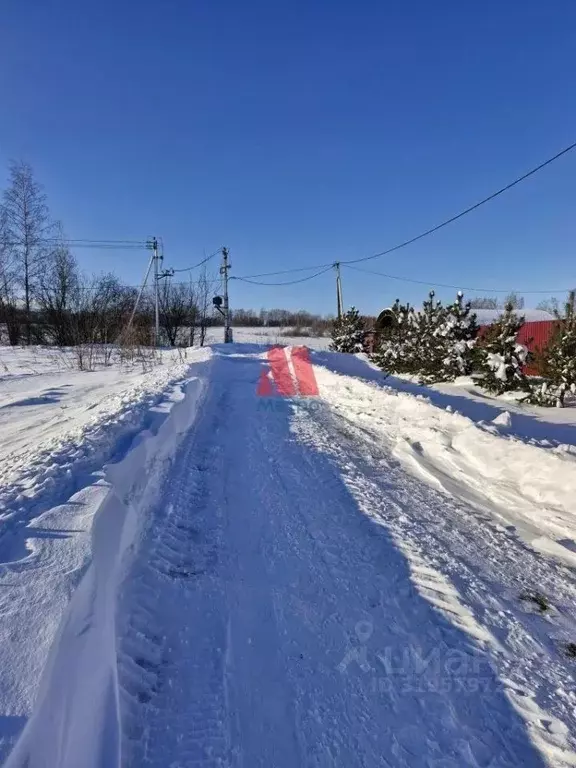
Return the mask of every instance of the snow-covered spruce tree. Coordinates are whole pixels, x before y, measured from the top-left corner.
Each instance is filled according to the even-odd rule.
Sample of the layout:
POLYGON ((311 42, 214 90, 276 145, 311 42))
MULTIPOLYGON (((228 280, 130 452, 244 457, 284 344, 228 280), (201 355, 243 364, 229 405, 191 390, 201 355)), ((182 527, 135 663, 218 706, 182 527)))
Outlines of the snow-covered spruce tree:
POLYGON ((541 405, 563 407, 567 392, 576 393, 576 291, 571 291, 566 302, 564 315, 557 319, 556 331, 548 347, 542 351, 538 357, 538 365, 544 380, 534 390, 530 398, 531 402, 541 405))
POLYGON ((398 298, 390 309, 389 323, 379 331, 378 344, 372 355, 372 360, 385 371, 393 374, 414 372, 414 367, 417 361, 414 355, 415 313, 413 308, 408 305, 401 304, 398 298))
POLYGON ((474 362, 474 350, 479 329, 475 314, 471 312, 471 302, 463 303, 463 293, 459 291, 454 302, 446 307, 444 321, 439 332, 443 341, 444 351, 443 365, 441 373, 442 379, 448 381, 453 381, 456 377, 470 375, 472 371, 474 362))
POLYGON ((401 305, 398 298, 391 309, 391 316, 394 320, 388 328, 381 330, 379 346, 373 356, 374 362, 389 373, 404 373, 417 375, 423 383, 431 383, 436 381, 453 380, 456 376, 468 374, 472 371, 472 354, 478 329, 475 315, 470 313, 470 305, 463 302, 463 297, 460 292, 453 304, 445 307, 436 298, 432 290, 418 313, 408 305, 401 305))
POLYGON ((341 317, 334 321, 332 332, 332 342, 329 350, 347 353, 355 353, 363 351, 364 327, 364 322, 360 317, 357 309, 353 307, 341 317))
POLYGON ((442 380, 445 354, 445 346, 442 332, 445 326, 447 315, 447 311, 439 300, 436 300, 434 291, 430 291, 428 299, 424 301, 422 310, 416 314, 415 331, 413 339, 415 364, 414 371, 419 377, 422 382, 427 383, 442 380))
POLYGON ((503 313, 495 324, 491 327, 478 348, 479 368, 483 375, 482 386, 487 390, 496 394, 501 394, 508 391, 529 391, 529 382, 522 369, 527 359, 527 349, 516 342, 518 332, 524 323, 524 317, 516 314, 512 305, 508 302, 503 313))

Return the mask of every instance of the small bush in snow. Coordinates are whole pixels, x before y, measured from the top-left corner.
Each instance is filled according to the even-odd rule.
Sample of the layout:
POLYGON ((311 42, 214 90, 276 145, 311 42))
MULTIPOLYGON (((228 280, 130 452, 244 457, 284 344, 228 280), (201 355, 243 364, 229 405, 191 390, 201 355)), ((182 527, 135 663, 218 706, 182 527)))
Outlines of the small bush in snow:
POLYGON ((329 348, 333 351, 348 353, 355 353, 363 351, 364 327, 364 321, 360 318, 358 310, 353 307, 341 317, 337 319, 334 323, 332 331, 332 342, 329 348))
POLYGON ((490 392, 500 394, 510 391, 529 391, 529 386, 528 380, 523 371, 528 355, 528 350, 516 341, 518 332, 524 323, 524 317, 517 315, 511 303, 507 303, 503 314, 496 323, 492 325, 478 349, 479 369, 483 375, 482 386, 490 392))

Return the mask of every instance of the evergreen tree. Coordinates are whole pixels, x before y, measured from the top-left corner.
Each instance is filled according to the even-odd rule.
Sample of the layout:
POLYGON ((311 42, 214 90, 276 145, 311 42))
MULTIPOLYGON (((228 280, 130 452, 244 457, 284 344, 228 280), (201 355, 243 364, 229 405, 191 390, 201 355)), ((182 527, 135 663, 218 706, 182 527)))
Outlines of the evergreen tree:
POLYGON ((522 369, 527 359, 527 349, 516 342, 518 332, 524 323, 524 317, 516 314, 512 305, 508 303, 503 314, 488 332, 479 348, 479 366, 483 376, 482 384, 488 391, 499 394, 509 391, 527 391, 529 387, 528 381, 522 369))
POLYGON ((444 380, 452 381, 457 377, 472 374, 474 359, 474 350, 479 327, 476 321, 476 315, 471 312, 471 302, 464 304, 463 293, 459 291, 454 302, 446 307, 445 320, 440 332, 444 345, 444 353, 442 375, 444 380))
POLYGON ((388 327, 381 329, 379 346, 373 356, 374 362, 389 373, 415 374, 423 383, 431 383, 436 381, 453 380, 456 376, 470 374, 472 370, 472 357, 478 328, 475 315, 471 313, 470 304, 464 304, 461 292, 453 303, 445 308, 440 301, 435 299, 435 294, 432 290, 418 313, 408 305, 401 305, 398 298, 388 314, 392 321, 388 327))
POLYGON ((432 289, 429 294, 428 300, 424 301, 422 311, 416 314, 416 330, 413 342, 415 346, 413 354, 416 363, 415 370, 422 382, 429 383, 442 380, 445 351, 444 341, 442 332, 446 321, 447 313, 441 302, 435 299, 435 293, 432 289))
POLYGON ((360 317, 357 309, 353 307, 334 322, 332 332, 332 343, 329 350, 347 353, 355 353, 363 351, 364 329, 364 322, 360 317))
POLYGON ((401 305, 397 298, 389 313, 389 323, 384 327, 379 329, 378 345, 371 359, 381 368, 389 373, 413 373, 417 360, 414 356, 416 327, 416 316, 413 308, 409 304, 401 305))
POLYGON ((546 349, 541 352, 538 362, 544 380, 531 395, 531 402, 542 405, 564 407, 566 392, 576 393, 576 291, 571 291, 566 302, 564 317, 558 317, 556 331, 552 340, 546 349))

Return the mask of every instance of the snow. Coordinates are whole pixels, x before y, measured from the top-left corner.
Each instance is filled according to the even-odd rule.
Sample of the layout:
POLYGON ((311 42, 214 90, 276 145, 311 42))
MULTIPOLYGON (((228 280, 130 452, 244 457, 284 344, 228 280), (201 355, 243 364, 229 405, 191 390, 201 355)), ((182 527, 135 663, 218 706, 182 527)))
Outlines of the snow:
MULTIPOLYGON (((472 311, 476 316, 478 325, 489 325, 495 323, 502 315, 504 311, 497 309, 473 309, 472 311)), ((519 316, 524 317, 525 322, 549 321, 555 319, 553 315, 543 310, 528 308, 515 311, 519 316)))
MULTIPOLYGON (((47 505, 80 487, 85 474, 113 457, 121 438, 125 441, 142 429, 142 421, 161 396, 165 388, 185 375, 189 365, 179 361, 178 352, 166 353, 164 365, 109 366, 90 373, 71 369, 72 359, 54 356, 51 350, 30 350, 16 348, 2 351, 5 374, 0 378, 0 459, 3 469, 0 490, 0 524, 4 529, 38 511, 38 505, 47 505)), ((194 352, 195 359, 208 355, 210 351, 194 352)))
POLYGON ((465 415, 477 423, 489 422, 505 410, 510 410, 514 415, 514 435, 530 443, 544 447, 571 451, 572 447, 576 448, 576 408, 570 407, 559 409, 532 405, 524 402, 527 393, 519 391, 506 392, 500 395, 491 394, 481 387, 469 376, 458 377, 454 382, 441 382, 428 385, 420 385, 416 378, 410 375, 386 376, 365 354, 348 356, 343 364, 345 372, 355 376, 362 376, 372 381, 385 382, 396 389, 429 399, 436 406, 444 409, 448 407, 465 415))
POLYGON ((492 424, 506 427, 510 427, 512 423, 511 415, 509 411, 504 411, 492 420, 492 424))
MULTIPOLYGON (((77 603, 86 592, 89 577, 83 578, 93 559, 93 524, 109 494, 110 484, 103 473, 103 464, 120 460, 147 432, 157 430, 166 416, 166 409, 177 396, 184 381, 191 376, 190 361, 200 366, 210 360, 211 350, 193 351, 185 365, 176 363, 177 355, 149 371, 108 369, 90 373, 74 372, 43 350, 3 350, 5 375, 0 383, 0 447, 3 471, 0 492, 2 511, 0 518, 0 687, 0 758, 6 756, 7 749, 31 712, 38 693, 38 683, 47 666, 48 655, 73 595, 77 603)), ((59 765, 58 761, 43 764, 59 765)))
POLYGON ((487 353, 487 361, 489 366, 494 372, 497 379, 504 382, 508 380, 505 358, 501 354, 495 353, 487 353))
MULTIPOLYGON (((235 343, 248 344, 271 344, 295 346, 304 345, 312 349, 327 350, 331 342, 330 334, 323 336, 293 336, 289 334, 293 329, 289 328, 267 327, 240 327, 232 329, 235 343)), ((211 344, 223 343, 223 327, 208 328, 206 343, 211 344)))
MULTIPOLYGON (((368 425, 408 468, 434 485, 491 516, 503 526, 513 527, 516 535, 535 548, 551 553, 568 565, 576 567, 576 512, 573 501, 576 496, 576 453, 569 453, 527 443, 500 429, 511 426, 510 412, 502 411, 487 424, 456 412, 453 402, 451 411, 435 407, 422 391, 417 396, 397 389, 393 380, 382 377, 374 382, 344 378, 341 386, 331 377, 322 390, 323 398, 333 404, 342 416, 368 425)), ((322 386, 323 378, 320 374, 318 383, 322 386)))
POLYGON ((470 382, 427 388, 380 373, 362 357, 316 350, 311 354, 320 397, 260 397, 256 394, 271 337, 245 335, 251 341, 167 356, 162 366, 146 370, 59 371, 46 361, 29 377, 23 361, 10 361, 11 377, 0 382, 4 461, 13 460, 2 491, 8 502, 0 544, 0 755, 8 768, 92 768, 194 765, 291 768, 353 765, 436 768, 576 765, 574 663, 564 651, 576 638, 576 464, 576 425, 542 419, 545 411, 479 395, 470 382), (520 596, 538 591, 551 606, 543 615, 520 596))
MULTIPOLYGON (((140 525, 138 511, 144 495, 148 504, 154 500, 155 480, 162 476, 182 437, 191 425, 203 393, 205 379, 190 376, 156 407, 156 411, 162 418, 140 435, 139 441, 123 460, 108 467, 99 486, 102 491, 87 503, 94 509, 91 537, 91 557, 87 570, 73 596, 46 664, 34 712, 7 765, 56 766, 60 768, 110 766, 118 764, 120 741, 115 628, 115 599, 126 553, 134 546, 140 525), (55 740, 54 733, 63 733, 64 738, 55 740)), ((48 515, 41 522, 52 531, 61 530, 48 515)), ((20 585, 25 589, 30 587, 29 582, 20 585)))

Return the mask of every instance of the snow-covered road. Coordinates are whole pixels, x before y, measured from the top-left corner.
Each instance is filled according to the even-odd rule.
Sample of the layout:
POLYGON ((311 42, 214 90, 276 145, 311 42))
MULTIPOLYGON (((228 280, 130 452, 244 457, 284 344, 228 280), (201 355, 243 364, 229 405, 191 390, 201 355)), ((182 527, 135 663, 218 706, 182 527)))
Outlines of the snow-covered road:
MULTIPOLYGON (((456 589, 420 558, 416 579, 409 572, 419 554, 414 548, 411 562, 401 553, 384 524, 391 513, 400 516, 399 494, 416 525, 424 514, 442 515, 445 499, 410 479, 407 486, 400 471, 381 465, 376 473, 370 445, 347 433, 345 426, 319 401, 268 400, 254 396, 263 361, 258 357, 221 354, 215 362, 212 383, 200 420, 182 447, 125 588, 120 614, 127 619, 121 634, 120 673, 125 722, 126 766, 196 765, 292 766, 544 765, 527 734, 525 723, 514 709, 487 650, 492 638, 458 599, 456 589), (434 606, 431 596, 452 615, 452 621, 434 606), (419 582, 429 588, 424 596, 416 588, 419 582)), ((523 627, 509 616, 518 635, 523 627)))
MULTIPOLYGON (((455 471, 450 489, 433 482, 441 460, 425 467, 397 447, 405 444, 395 404, 386 410, 383 399, 396 397, 359 380, 318 367, 320 398, 257 397, 257 384, 267 361, 261 349, 233 346, 215 351, 198 417, 182 435, 151 504, 135 505, 142 512, 141 533, 114 597, 114 669, 110 674, 110 696, 95 697, 94 729, 103 723, 101 737, 108 747, 82 754, 82 740, 68 732, 75 714, 54 715, 54 703, 71 708, 83 681, 67 701, 54 674, 45 684, 45 715, 35 717, 8 764, 12 768, 54 768, 56 754, 59 768, 226 766, 257 768, 380 766, 441 768, 576 765, 573 662, 562 645, 573 636, 576 579, 569 565, 532 547, 511 528, 499 524, 497 505, 489 515, 496 480, 486 477, 484 497, 455 471), (550 611, 542 616, 519 599, 523 589, 539 588, 550 601, 550 611)), ((72 659, 76 649, 98 622, 99 609, 88 600, 79 625, 69 618, 53 667, 81 669, 72 659)), ((415 452, 426 454, 425 424, 415 452)), ((483 444, 479 462, 490 449, 483 444)))

